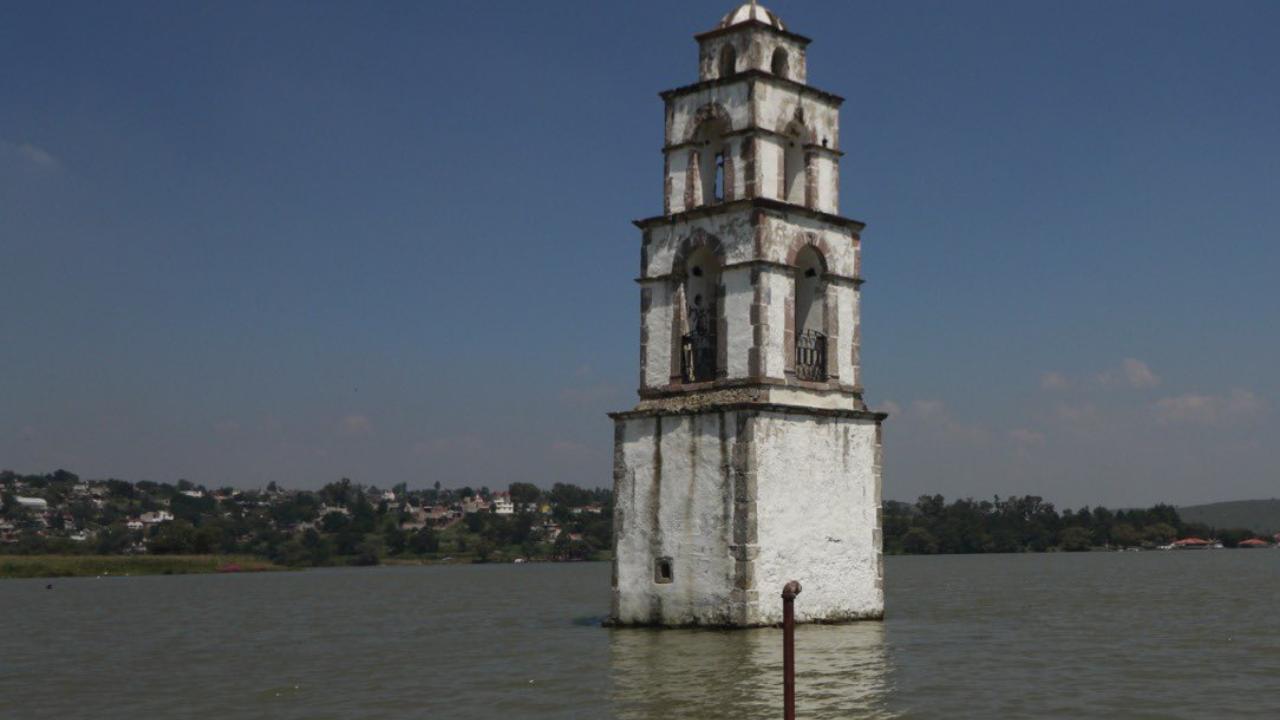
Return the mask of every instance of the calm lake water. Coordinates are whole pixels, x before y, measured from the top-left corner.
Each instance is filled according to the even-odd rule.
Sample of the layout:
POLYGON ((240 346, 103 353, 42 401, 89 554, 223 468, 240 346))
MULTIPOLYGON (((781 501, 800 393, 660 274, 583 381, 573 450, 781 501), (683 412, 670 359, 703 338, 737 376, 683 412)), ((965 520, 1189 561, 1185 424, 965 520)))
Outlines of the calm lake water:
MULTIPOLYGON (((0 718, 261 718, 744 719, 781 717, 781 631, 606 630, 597 625, 608 608, 608 564, 339 569, 270 574, 82 579, 0 581, 0 718)), ((885 622, 797 629, 799 716, 803 718, 1277 718, 1280 711, 1280 550, 887 558, 888 617, 885 622)))

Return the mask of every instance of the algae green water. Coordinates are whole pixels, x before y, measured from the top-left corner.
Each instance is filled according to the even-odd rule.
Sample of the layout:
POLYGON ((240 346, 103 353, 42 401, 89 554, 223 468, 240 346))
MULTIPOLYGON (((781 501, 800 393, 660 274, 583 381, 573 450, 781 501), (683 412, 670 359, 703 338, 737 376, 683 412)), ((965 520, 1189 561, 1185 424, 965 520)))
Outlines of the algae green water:
MULTIPOLYGON (((607 611, 609 568, 606 564, 334 568, 294 573, 0 581, 0 718, 502 718, 741 719, 781 717, 781 634, 778 630, 720 631, 607 630, 597 624, 607 611)), ((797 630, 799 717, 804 718, 1280 718, 1280 550, 887 558, 887 621, 797 630)))

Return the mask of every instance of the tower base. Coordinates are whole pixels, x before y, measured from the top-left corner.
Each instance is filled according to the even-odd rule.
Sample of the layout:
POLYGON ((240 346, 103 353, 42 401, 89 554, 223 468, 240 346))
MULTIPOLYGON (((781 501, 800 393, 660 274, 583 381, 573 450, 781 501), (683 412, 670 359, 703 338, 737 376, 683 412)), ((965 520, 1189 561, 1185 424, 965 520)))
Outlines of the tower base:
POLYGON ((614 475, 614 557, 611 625, 748 627, 775 625, 782 621, 781 589, 788 580, 799 580, 805 591, 795 606, 797 622, 839 622, 882 618, 884 605, 880 515, 881 499, 881 414, 864 411, 743 403, 682 410, 640 410, 615 414, 614 475))

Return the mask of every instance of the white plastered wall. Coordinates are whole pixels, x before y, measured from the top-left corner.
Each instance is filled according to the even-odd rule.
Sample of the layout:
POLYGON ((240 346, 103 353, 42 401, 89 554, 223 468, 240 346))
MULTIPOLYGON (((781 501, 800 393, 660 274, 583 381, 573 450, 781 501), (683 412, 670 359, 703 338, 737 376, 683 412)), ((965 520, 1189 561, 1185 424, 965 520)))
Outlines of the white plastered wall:
POLYGON ((782 189, 780 179, 783 162, 783 147, 781 139, 773 136, 767 136, 759 138, 756 163, 759 180, 757 194, 762 197, 777 200, 782 199, 782 189))
POLYGON ((857 317, 856 313, 857 291, 852 285, 841 283, 832 288, 837 300, 837 334, 840 345, 829 350, 828 364, 834 360, 839 378, 844 384, 856 384, 857 380, 852 363, 852 351, 857 317))
POLYGON ((786 350, 785 352, 786 302, 792 281, 790 272, 777 268, 772 268, 760 274, 760 282, 764 285, 763 289, 767 312, 769 331, 766 335, 762 371, 766 377, 777 378, 785 377, 786 350))
POLYGON ((727 360, 726 377, 731 378, 744 378, 749 375, 748 364, 749 352, 753 344, 753 331, 750 322, 750 306, 754 297, 754 290, 751 284, 751 270, 747 267, 737 267, 724 271, 721 276, 725 291, 724 298, 724 314, 726 321, 727 336, 726 340, 727 360))
POLYGON ((815 208, 823 212, 838 214, 838 179, 835 159, 830 155, 819 152, 815 158, 815 168, 817 172, 817 197, 815 208))
POLYGON ((755 437, 759 555, 754 568, 761 623, 781 622, 781 588, 790 580, 799 580, 804 588, 796 604, 797 621, 848 620, 878 617, 883 614, 883 592, 879 576, 880 550, 877 530, 879 495, 876 462, 876 427, 872 421, 765 412, 756 418, 755 437))
POLYGON ((643 366, 642 386, 648 388, 661 387, 667 385, 670 379, 671 357, 673 350, 671 341, 673 316, 671 282, 663 280, 645 283, 645 287, 650 293, 649 305, 642 315, 641 322, 645 332, 646 341, 643 346, 645 356, 642 360, 643 366))
POLYGON ((735 412, 621 419, 621 470, 615 474, 615 523, 619 523, 616 568, 615 619, 625 624, 720 625, 730 624, 734 565, 731 555, 733 496, 726 459, 734 450, 735 412), (655 558, 672 557, 672 582, 655 583, 655 558))
POLYGON ((649 232, 649 242, 643 276, 649 278, 661 276, 671 273, 683 242, 698 230, 715 237, 722 243, 724 251, 723 265, 729 265, 753 259, 754 247, 754 229, 750 224, 750 210, 743 209, 738 211, 693 218, 675 225, 665 225, 652 228, 649 232))
POLYGON ((807 129, 812 133, 814 142, 820 145, 825 138, 828 148, 839 149, 839 130, 838 107, 831 101, 791 86, 767 80, 757 82, 754 96, 756 119, 758 126, 782 134, 794 118, 798 107, 802 109, 807 129))
POLYGON ((809 234, 823 239, 826 250, 824 254, 828 272, 845 277, 854 277, 856 267, 856 249, 850 234, 833 229, 827 224, 804 216, 799 213, 790 213, 784 220, 768 217, 766 233, 776 241, 767 244, 764 250, 764 259, 774 262, 785 264, 788 260, 787 254, 794 244, 801 241, 809 234))
POLYGON ((719 61, 721 48, 727 43, 734 45, 737 56, 736 68, 738 72, 752 69, 771 72, 773 51, 780 46, 788 52, 789 79, 801 83, 805 82, 807 72, 804 46, 790 38, 782 37, 766 32, 748 32, 722 35, 703 42, 700 48, 699 79, 703 81, 720 78, 719 61))
POLYGON ((732 129, 740 129, 749 126, 748 85, 745 81, 722 86, 711 87, 677 97, 672 99, 672 115, 667 142, 672 145, 692 140, 697 124, 696 114, 699 109, 710 104, 718 104, 728 115, 729 124, 732 129))

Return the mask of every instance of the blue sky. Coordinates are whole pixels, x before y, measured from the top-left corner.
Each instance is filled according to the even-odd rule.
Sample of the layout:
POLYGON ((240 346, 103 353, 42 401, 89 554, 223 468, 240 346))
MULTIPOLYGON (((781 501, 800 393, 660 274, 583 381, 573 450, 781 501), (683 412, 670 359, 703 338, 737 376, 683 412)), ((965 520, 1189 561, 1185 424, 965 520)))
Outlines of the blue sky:
MULTIPOLYGON (((660 213, 662 108, 657 92, 696 79, 695 32, 711 28, 731 3, 655 1, 640 3, 8 3, 0 27, 0 466, 30 472, 65 467, 87 476, 311 488, 342 476, 381 485, 609 484, 612 432, 604 412, 632 406, 637 375, 639 234, 628 221, 660 213)), ((889 411, 885 496, 1040 494, 1062 505, 1179 502, 1276 496, 1278 261, 1280 177, 1280 4, 1268 2, 787 3, 771 5, 795 31, 811 36, 809 82, 848 98, 842 115, 842 211, 869 224, 864 236, 864 370, 869 402, 889 411)))

